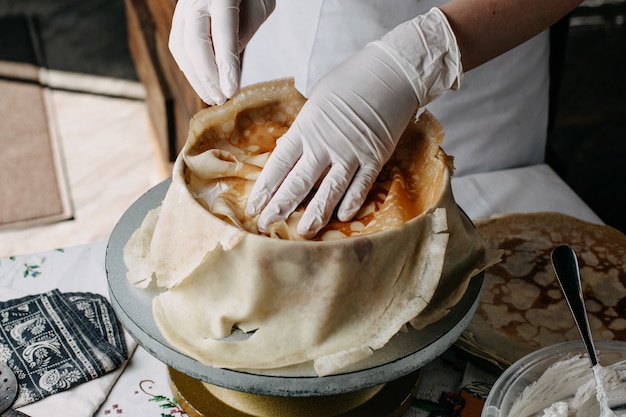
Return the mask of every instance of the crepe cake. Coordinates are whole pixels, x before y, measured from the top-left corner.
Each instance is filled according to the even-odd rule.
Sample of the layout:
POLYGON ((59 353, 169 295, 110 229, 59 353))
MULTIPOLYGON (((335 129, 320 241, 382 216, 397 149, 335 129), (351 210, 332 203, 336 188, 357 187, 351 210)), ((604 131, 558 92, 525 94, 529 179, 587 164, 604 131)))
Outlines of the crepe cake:
POLYGON ((188 140, 174 164, 172 181, 161 206, 149 213, 126 245, 124 254, 130 282, 139 287, 156 286, 164 291, 153 300, 153 315, 162 334, 176 349, 210 366, 235 369, 272 369, 309 364, 317 375, 328 375, 371 355, 373 350, 380 349, 409 322, 416 327, 425 326, 441 318, 463 296, 471 277, 498 260, 496 253, 489 251, 470 220, 458 209, 451 191, 452 160, 439 146, 443 138, 441 126, 429 112, 422 113, 416 123, 410 123, 395 153, 380 175, 360 213, 350 222, 333 221, 313 240, 300 240, 294 232, 300 211, 273 227, 270 236, 258 234, 255 218, 244 214, 248 193, 279 137, 287 130, 305 101, 289 79, 249 86, 223 105, 202 110, 191 120, 188 140))
POLYGON ((495 370, 503 370, 523 356, 537 349, 560 342, 580 339, 579 333, 561 291, 551 263, 551 251, 559 245, 567 244, 576 252, 579 264, 583 291, 593 337, 597 339, 626 340, 626 236, 610 226, 590 223, 555 211, 497 216, 489 219, 476 221, 476 226, 491 248, 503 249, 502 261, 485 272, 482 291, 478 309, 469 326, 456 344, 475 357, 492 365, 495 370))

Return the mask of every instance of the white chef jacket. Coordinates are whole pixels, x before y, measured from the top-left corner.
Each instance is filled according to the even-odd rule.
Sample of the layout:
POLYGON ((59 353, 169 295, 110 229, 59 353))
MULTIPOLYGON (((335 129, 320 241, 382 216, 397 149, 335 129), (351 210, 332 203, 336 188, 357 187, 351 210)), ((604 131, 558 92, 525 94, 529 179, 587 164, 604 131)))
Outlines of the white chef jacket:
MULTIPOLYGON (((547 31, 520 46, 465 74, 459 91, 448 93, 426 106, 442 123, 445 131, 444 150, 455 157, 455 176, 526 166, 543 162, 547 127, 549 71, 549 35, 547 31)), ((307 97, 317 80, 339 63, 372 41, 378 39, 399 24, 428 11, 431 7, 444 5, 445 0, 277 0, 276 9, 254 36, 245 51, 243 62, 242 85, 284 77, 294 77, 298 89, 307 97)))

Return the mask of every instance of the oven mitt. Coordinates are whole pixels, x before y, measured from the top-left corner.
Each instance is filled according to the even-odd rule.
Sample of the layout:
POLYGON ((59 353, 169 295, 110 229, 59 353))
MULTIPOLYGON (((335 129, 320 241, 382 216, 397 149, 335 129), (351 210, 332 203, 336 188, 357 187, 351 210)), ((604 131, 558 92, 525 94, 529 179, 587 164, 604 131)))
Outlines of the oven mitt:
POLYGON ((15 408, 25 405, 99 377, 121 366, 129 358, 122 329, 108 301, 102 296, 90 293, 62 293, 56 289, 46 293, 0 302, 0 361, 7 364, 16 375, 19 387, 17 400, 13 406, 15 408))

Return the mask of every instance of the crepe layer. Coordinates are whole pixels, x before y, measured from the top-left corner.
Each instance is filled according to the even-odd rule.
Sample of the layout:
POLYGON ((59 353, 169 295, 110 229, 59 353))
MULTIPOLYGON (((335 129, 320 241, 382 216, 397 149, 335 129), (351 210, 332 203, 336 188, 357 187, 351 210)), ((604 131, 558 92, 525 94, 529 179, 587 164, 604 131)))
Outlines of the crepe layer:
POLYGON ((373 350, 380 349, 409 322, 418 329, 440 319, 462 297, 472 276, 498 261, 498 253, 487 249, 476 229, 455 203, 450 184, 452 161, 439 147, 444 133, 434 117, 425 111, 416 123, 410 123, 395 153, 381 173, 362 210, 352 222, 342 223, 334 219, 313 241, 299 240, 294 232, 300 212, 273 227, 272 237, 257 234, 256 218, 244 215, 248 192, 279 137, 287 130, 304 101, 289 79, 248 87, 224 105, 200 111, 191 122, 189 139, 174 165, 172 183, 160 208, 148 214, 141 227, 132 236, 125 249, 129 280, 141 288, 153 284, 165 290, 153 299, 153 315, 163 335, 178 350, 206 364, 223 368, 272 369, 312 362, 318 375, 328 375, 371 355, 373 350))

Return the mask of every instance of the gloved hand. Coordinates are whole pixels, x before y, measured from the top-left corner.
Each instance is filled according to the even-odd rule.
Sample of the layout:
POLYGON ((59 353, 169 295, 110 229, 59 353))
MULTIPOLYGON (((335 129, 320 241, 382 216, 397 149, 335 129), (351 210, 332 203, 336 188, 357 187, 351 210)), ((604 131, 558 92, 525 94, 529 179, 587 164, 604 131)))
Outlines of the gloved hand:
POLYGON ((288 131, 277 141, 277 145, 252 189, 248 202, 247 211, 251 216, 259 213, 258 229, 265 233, 273 223, 287 218, 307 196, 314 187, 319 184, 298 225, 298 233, 305 238, 312 238, 327 224, 335 208, 341 200, 337 214, 340 221, 348 221, 358 212, 381 169, 393 152, 401 135, 419 106, 423 106, 449 89, 458 89, 462 75, 459 50, 453 33, 443 13, 435 8, 427 13, 397 27, 379 41, 373 42, 333 70, 316 84, 308 100, 288 131))
POLYGON ((169 40, 169 48, 175 60, 192 87, 204 102, 210 105, 223 103, 238 90, 240 81, 240 54, 258 28, 275 8, 275 0, 179 0, 175 8, 169 40))

